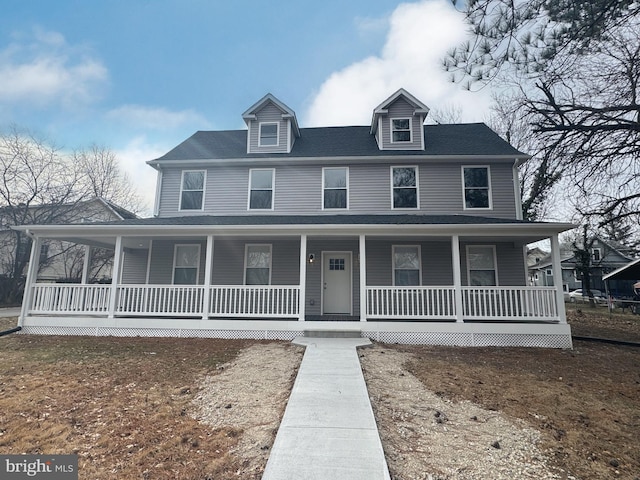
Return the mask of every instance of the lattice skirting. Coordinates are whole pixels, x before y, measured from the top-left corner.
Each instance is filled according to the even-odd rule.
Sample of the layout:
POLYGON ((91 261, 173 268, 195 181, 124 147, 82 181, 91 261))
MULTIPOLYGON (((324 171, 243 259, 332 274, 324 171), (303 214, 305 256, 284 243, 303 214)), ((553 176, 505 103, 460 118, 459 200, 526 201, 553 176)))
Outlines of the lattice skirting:
POLYGON ((537 334, 489 333, 409 332, 362 332, 360 336, 370 338, 371 340, 386 343, 451 346, 470 347, 487 347, 491 346, 506 347, 533 347, 548 348, 571 349, 572 345, 571 334, 547 334, 541 335, 537 334))
POLYGON ((185 329, 155 328, 129 328, 107 327, 75 327, 53 326, 26 326, 18 333, 22 334, 45 335, 101 336, 132 337, 163 337, 186 338, 210 338, 233 339, 280 340, 290 341, 297 337, 302 336, 302 332, 290 331, 244 330, 185 329))

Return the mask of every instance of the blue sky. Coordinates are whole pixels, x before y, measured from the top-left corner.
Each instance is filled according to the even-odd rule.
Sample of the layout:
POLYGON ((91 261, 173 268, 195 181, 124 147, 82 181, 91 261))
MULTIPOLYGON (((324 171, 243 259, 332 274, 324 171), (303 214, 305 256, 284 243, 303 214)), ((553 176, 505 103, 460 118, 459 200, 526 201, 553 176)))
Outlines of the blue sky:
POLYGON ((489 91, 470 93, 448 79, 439 62, 446 50, 465 39, 461 14, 454 11, 449 0, 396 1, 388 0, 326 0, 322 2, 241 0, 228 1, 206 0, 0 0, 0 129, 13 124, 33 131, 70 150, 94 143, 112 148, 118 155, 124 168, 151 204, 156 173, 144 163, 168 151, 197 130, 245 128, 240 114, 267 93, 272 93, 296 112, 300 126, 368 124, 373 108, 400 87, 404 87, 433 109, 459 108, 463 121, 482 121, 488 115, 489 91))

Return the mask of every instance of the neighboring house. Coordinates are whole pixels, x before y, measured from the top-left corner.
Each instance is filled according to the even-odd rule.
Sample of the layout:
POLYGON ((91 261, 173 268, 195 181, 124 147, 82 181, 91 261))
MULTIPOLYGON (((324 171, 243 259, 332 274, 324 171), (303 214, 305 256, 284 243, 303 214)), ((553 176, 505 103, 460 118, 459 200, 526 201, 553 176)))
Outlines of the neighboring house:
MULTIPOLYGON (((113 250, 95 249, 92 253, 93 263, 89 264, 85 262, 87 249, 72 242, 50 238, 40 241, 38 263, 37 282, 81 281, 85 275, 84 281, 99 281, 111 280, 111 266, 113 258, 113 250)), ((96 197, 92 199, 71 204, 52 205, 36 205, 28 207, 29 211, 26 216, 31 219, 43 221, 50 219, 55 219, 55 223, 83 224, 95 222, 107 222, 139 218, 134 214, 104 199, 96 197)), ((9 207, 2 207, 0 211, 0 216, 4 217, 2 224, 8 225, 0 234, 0 275, 8 274, 7 269, 11 268, 16 251, 15 238, 9 230, 10 216, 6 214, 9 207)))
POLYGON ((110 285, 48 285, 37 282, 31 273, 20 322, 25 332, 38 333, 292 339, 312 330, 341 330, 388 342, 476 345, 572 346, 560 288, 527 286, 526 245, 550 239, 556 260, 553 267, 560 272, 558 234, 574 225, 523 221, 516 168, 528 159, 483 124, 423 125, 429 109, 402 88, 375 108, 369 126, 300 128, 294 111, 269 93, 242 114, 247 130, 198 132, 161 157, 147 163, 158 172, 155 217, 93 224, 28 227, 39 243, 54 236, 87 245, 109 246, 115 250, 114 268, 118 272, 110 285))
MULTIPOLYGON (((590 271, 591 277, 590 288, 604 292, 608 291, 603 280, 604 276, 628 264, 633 259, 627 256, 627 249, 612 242, 596 238, 591 249, 591 255, 592 267, 590 271)), ((583 287, 581 275, 576 267, 576 258, 573 252, 561 250, 562 285, 565 291, 569 292, 583 287)), ((555 286, 553 271, 552 256, 548 255, 529 267, 530 284, 538 286, 555 286)), ((633 282, 625 280, 611 280, 608 285, 610 293, 615 296, 626 296, 633 295, 633 282)))

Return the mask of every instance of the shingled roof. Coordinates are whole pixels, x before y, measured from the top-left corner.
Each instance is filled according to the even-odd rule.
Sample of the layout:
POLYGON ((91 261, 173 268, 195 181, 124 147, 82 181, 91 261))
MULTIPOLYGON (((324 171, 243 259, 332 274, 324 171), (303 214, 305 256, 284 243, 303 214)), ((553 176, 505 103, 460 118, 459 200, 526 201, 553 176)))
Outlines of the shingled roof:
POLYGON ((370 133, 370 127, 364 126, 300 128, 301 135, 296 141, 290 153, 267 154, 247 153, 247 130, 217 131, 199 131, 164 155, 147 163, 153 164, 157 162, 182 160, 231 159, 279 157, 349 157, 426 156, 507 156, 513 158, 528 158, 528 156, 514 148, 483 123, 470 123, 468 124, 434 125, 424 125, 425 150, 412 151, 404 150, 393 151, 379 149, 374 138, 370 133))

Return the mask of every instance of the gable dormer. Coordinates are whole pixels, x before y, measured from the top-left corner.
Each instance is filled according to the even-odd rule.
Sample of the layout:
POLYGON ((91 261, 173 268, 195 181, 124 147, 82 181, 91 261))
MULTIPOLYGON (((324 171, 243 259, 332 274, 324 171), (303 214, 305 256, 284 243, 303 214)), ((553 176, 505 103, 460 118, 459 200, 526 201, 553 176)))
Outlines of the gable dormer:
POLYGON ((405 90, 401 88, 374 109, 372 119, 370 133, 375 136, 378 146, 380 150, 424 150, 424 130, 423 125, 429 108, 405 90))
POLYGON ((247 110, 242 116, 248 128, 247 137, 247 153, 287 153, 291 152, 295 139, 300 136, 300 132, 294 111, 269 93, 247 110))

